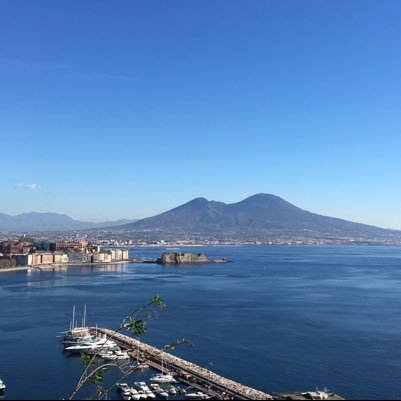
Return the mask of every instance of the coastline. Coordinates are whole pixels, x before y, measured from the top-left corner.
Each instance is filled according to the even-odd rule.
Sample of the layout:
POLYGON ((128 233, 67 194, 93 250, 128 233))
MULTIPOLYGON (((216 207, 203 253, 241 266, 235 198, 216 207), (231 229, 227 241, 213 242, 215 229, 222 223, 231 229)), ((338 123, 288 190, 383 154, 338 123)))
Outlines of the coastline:
POLYGON ((1 268, 0 273, 12 272, 23 271, 38 271, 47 270, 45 271, 67 268, 65 267, 92 266, 99 266, 97 267, 106 266, 119 264, 126 263, 130 263, 130 260, 123 260, 121 261, 116 261, 103 263, 99 262, 95 263, 91 262, 74 262, 51 264, 47 264, 31 266, 32 265, 22 266, 18 266, 6 268, 1 268))

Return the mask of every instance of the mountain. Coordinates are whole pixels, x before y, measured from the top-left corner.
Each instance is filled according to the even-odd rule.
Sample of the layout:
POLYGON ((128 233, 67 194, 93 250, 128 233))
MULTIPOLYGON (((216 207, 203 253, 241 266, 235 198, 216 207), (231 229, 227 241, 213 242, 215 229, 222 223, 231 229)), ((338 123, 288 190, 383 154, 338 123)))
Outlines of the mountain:
POLYGON ((23 232, 46 231, 63 231, 88 229, 121 225, 131 223, 136 220, 121 220, 109 222, 96 223, 88 222, 82 222, 74 219, 64 214, 30 212, 12 216, 6 214, 0 213, 0 232, 23 232))
POLYGON ((204 198, 196 198, 187 203, 155 216, 139 220, 133 223, 118 227, 122 230, 133 231, 147 231, 170 232, 186 234, 191 234, 195 233, 215 236, 223 233, 245 238, 254 237, 265 237, 269 235, 277 236, 282 235, 294 237, 298 236, 318 238, 337 237, 345 237, 366 238, 396 236, 401 237, 401 231, 389 230, 359 223, 350 222, 342 219, 324 216, 304 210, 292 204, 277 196, 269 194, 257 194, 236 203, 228 204, 222 202, 210 201, 204 198))

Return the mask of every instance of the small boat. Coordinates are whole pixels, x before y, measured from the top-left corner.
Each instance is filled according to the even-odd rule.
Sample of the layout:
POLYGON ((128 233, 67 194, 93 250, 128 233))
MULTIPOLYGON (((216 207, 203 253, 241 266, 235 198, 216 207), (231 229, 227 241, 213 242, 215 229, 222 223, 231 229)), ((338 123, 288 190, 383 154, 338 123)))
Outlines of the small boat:
POLYGON ((126 401, 127 401, 131 400, 131 396, 130 392, 121 392, 121 394, 120 394, 122 399, 126 401))
POLYGON ((129 354, 125 351, 115 351, 114 354, 116 357, 116 359, 121 360, 130 359, 130 358, 129 354))
POLYGON ((139 381, 141 382, 134 382, 134 385, 138 391, 139 395, 144 394, 145 396, 145 398, 155 398, 155 395, 146 384, 144 381, 139 381))
POLYGON ((151 383, 150 386, 152 390, 157 396, 162 398, 164 399, 168 398, 168 392, 161 387, 160 386, 160 385, 156 383, 151 383))
POLYGON ((202 400, 210 398, 208 395, 200 391, 196 391, 198 392, 190 393, 185 394, 185 399, 192 400, 202 400))
POLYGON ((137 400, 137 398, 133 398, 131 393, 131 389, 129 385, 126 383, 118 382, 120 383, 116 383, 116 387, 120 390, 122 399, 127 401, 133 399, 137 400))
POLYGON ((159 373, 155 375, 150 379, 152 382, 161 383, 176 383, 176 381, 172 375, 168 373, 164 373, 164 361, 162 357, 161 362, 161 373, 159 373))
POLYGON ((152 382, 161 383, 176 383, 176 381, 172 375, 168 374, 158 373, 160 374, 157 374, 150 379, 152 382))
POLYGON ((330 395, 330 394, 329 390, 325 387, 323 391, 316 388, 316 391, 312 391, 301 393, 301 395, 307 398, 314 400, 325 400, 329 399, 330 395))
POLYGON ((78 343, 77 345, 71 346, 64 348, 68 351, 77 353, 90 351, 97 350, 118 350, 120 349, 117 344, 112 340, 107 340, 101 339, 101 340, 78 343))
POLYGON ((93 335, 86 333, 82 333, 78 335, 69 334, 67 337, 63 337, 65 338, 62 342, 65 348, 71 346, 77 345, 83 342, 89 342, 94 340, 95 339, 93 335))
POLYGON ((104 353, 99 353, 99 355, 98 356, 103 359, 108 360, 116 360, 118 359, 117 355, 116 355, 111 352, 106 352, 104 353))
POLYGON ((2 395, 6 386, 2 380, 0 378, 0 395, 2 395))
POLYGON ((130 392, 131 398, 132 400, 136 400, 136 401, 140 399, 141 397, 137 390, 135 388, 131 387, 130 388, 130 392))
POLYGON ((174 386, 170 386, 170 388, 168 390, 169 393, 173 395, 176 395, 177 394, 177 390, 174 386))
POLYGON ((121 398, 124 400, 128 401, 132 399, 131 394, 128 390, 128 392, 124 391, 122 392, 121 393, 121 398))
POLYGON ((129 391, 130 389, 129 385, 126 383, 118 382, 117 384, 116 382, 116 387, 121 391, 129 391))

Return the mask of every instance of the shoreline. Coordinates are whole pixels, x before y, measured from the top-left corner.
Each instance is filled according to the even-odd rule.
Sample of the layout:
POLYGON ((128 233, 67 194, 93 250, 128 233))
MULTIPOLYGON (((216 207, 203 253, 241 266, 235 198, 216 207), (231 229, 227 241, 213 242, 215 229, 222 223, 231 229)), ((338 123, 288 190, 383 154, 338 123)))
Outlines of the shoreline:
POLYGON ((51 270, 62 269, 66 267, 91 266, 108 266, 112 265, 130 263, 130 260, 121 260, 123 261, 104 262, 106 263, 96 262, 98 263, 88 262, 77 262, 59 263, 38 265, 32 266, 33 265, 22 266, 18 266, 6 268, 0 268, 0 273, 23 271, 40 271, 44 270, 48 271, 51 270))

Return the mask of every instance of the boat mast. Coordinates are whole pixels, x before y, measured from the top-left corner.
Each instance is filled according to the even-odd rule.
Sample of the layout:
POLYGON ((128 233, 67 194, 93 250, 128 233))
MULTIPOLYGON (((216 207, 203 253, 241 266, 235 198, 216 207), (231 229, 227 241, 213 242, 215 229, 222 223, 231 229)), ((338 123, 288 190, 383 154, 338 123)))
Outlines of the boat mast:
POLYGON ((75 319, 75 305, 73 306, 73 310, 72 325, 72 330, 74 329, 75 319))
POLYGON ((86 303, 84 306, 84 314, 83 323, 83 327, 86 327, 86 303))

